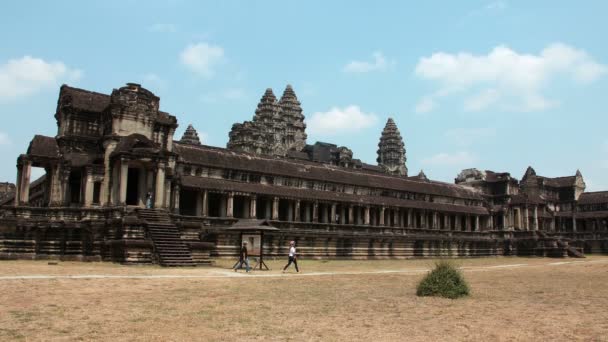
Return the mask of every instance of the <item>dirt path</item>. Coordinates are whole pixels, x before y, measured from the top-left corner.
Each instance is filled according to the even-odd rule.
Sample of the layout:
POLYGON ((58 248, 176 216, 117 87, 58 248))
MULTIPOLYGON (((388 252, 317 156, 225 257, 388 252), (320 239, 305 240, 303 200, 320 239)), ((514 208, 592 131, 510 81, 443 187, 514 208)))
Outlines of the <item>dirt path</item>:
MULTIPOLYGON (((321 276, 354 275, 384 275, 388 274, 415 275, 423 274, 429 271, 429 268, 413 268, 409 269, 388 270, 370 271, 321 272, 283 273, 263 273, 253 272, 249 273, 228 271, 208 270, 203 271, 207 274, 191 275, 168 274, 148 275, 122 275, 100 274, 76 275, 28 275, 0 276, 0 281, 13 280, 38 280, 61 279, 139 279, 189 279, 222 278, 238 278, 242 277, 257 278, 279 278, 298 277, 321 276)), ((523 263, 488 266, 465 266, 459 268, 465 272, 491 271, 496 270, 526 267, 544 267, 548 266, 553 267, 567 265, 577 265, 601 263, 608 263, 608 259, 601 259, 599 260, 581 260, 554 262, 538 263, 533 264, 523 263)))

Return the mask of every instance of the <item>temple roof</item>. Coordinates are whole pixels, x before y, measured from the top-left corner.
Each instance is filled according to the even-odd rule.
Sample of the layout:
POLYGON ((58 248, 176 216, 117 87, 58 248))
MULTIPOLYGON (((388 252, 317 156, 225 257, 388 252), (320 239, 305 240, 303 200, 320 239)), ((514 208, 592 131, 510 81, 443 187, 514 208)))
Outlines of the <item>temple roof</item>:
POLYGON ((56 139, 52 137, 45 136, 39 135, 35 135, 30 144, 26 153, 31 156, 55 158, 59 157, 60 154, 56 139))
POLYGON ((64 84, 60 90, 60 97, 64 104, 69 104, 72 108, 87 112, 100 113, 108 107, 110 103, 110 96, 103 94, 82 89, 71 87, 64 84))
POLYGON ((600 191, 598 192, 585 192, 580 195, 578 202, 580 204, 587 204, 604 203, 608 203, 608 191, 600 191))
POLYGON ((228 169, 240 170, 269 175, 278 175, 288 177, 296 177, 304 179, 310 179, 357 186, 435 195, 458 198, 464 198, 480 200, 481 196, 475 192, 458 185, 443 183, 426 182, 407 178, 363 172, 341 167, 290 159, 281 159, 244 153, 218 148, 206 146, 195 146, 175 143, 175 152, 179 154, 182 162, 228 169))
POLYGON ((201 145, 201 143, 197 132, 191 124, 186 128, 186 129, 180 141, 181 143, 195 145, 201 145))

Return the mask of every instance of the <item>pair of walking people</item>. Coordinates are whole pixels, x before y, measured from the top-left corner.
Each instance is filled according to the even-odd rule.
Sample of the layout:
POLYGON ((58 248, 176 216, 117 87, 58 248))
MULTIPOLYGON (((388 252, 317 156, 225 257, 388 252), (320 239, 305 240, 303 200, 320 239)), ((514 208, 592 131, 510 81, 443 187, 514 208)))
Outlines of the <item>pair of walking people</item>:
MULTIPOLYGON (((246 267, 246 272, 250 272, 250 266, 248 257, 247 242, 244 240, 240 250, 239 260, 233 268, 236 273, 238 269, 241 269, 244 263, 246 267)), ((297 261, 297 251, 295 245, 295 241, 291 241, 288 256, 288 262, 283 269, 283 274, 292 263, 293 263, 297 272, 299 272, 297 261)))

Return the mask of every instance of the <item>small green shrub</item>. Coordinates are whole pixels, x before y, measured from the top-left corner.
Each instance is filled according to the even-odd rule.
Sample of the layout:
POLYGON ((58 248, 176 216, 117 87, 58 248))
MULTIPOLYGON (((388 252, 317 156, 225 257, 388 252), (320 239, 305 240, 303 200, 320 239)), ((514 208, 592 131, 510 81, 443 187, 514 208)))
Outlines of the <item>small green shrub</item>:
POLYGON ((460 271, 451 263, 447 261, 440 261, 435 264, 435 268, 428 274, 425 277, 418 285, 416 294, 419 296, 439 296, 447 298, 454 299, 469 295, 469 287, 460 271))

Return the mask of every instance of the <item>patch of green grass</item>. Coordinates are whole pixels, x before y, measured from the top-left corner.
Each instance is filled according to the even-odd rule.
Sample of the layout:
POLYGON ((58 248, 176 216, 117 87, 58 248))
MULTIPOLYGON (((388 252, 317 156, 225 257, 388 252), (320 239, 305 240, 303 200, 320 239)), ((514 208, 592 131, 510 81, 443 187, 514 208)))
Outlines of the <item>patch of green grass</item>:
POLYGON ((470 289, 461 272, 451 263, 442 259, 436 263, 434 268, 429 274, 428 273, 418 285, 416 294, 419 296, 437 296, 454 299, 469 295, 470 289))

